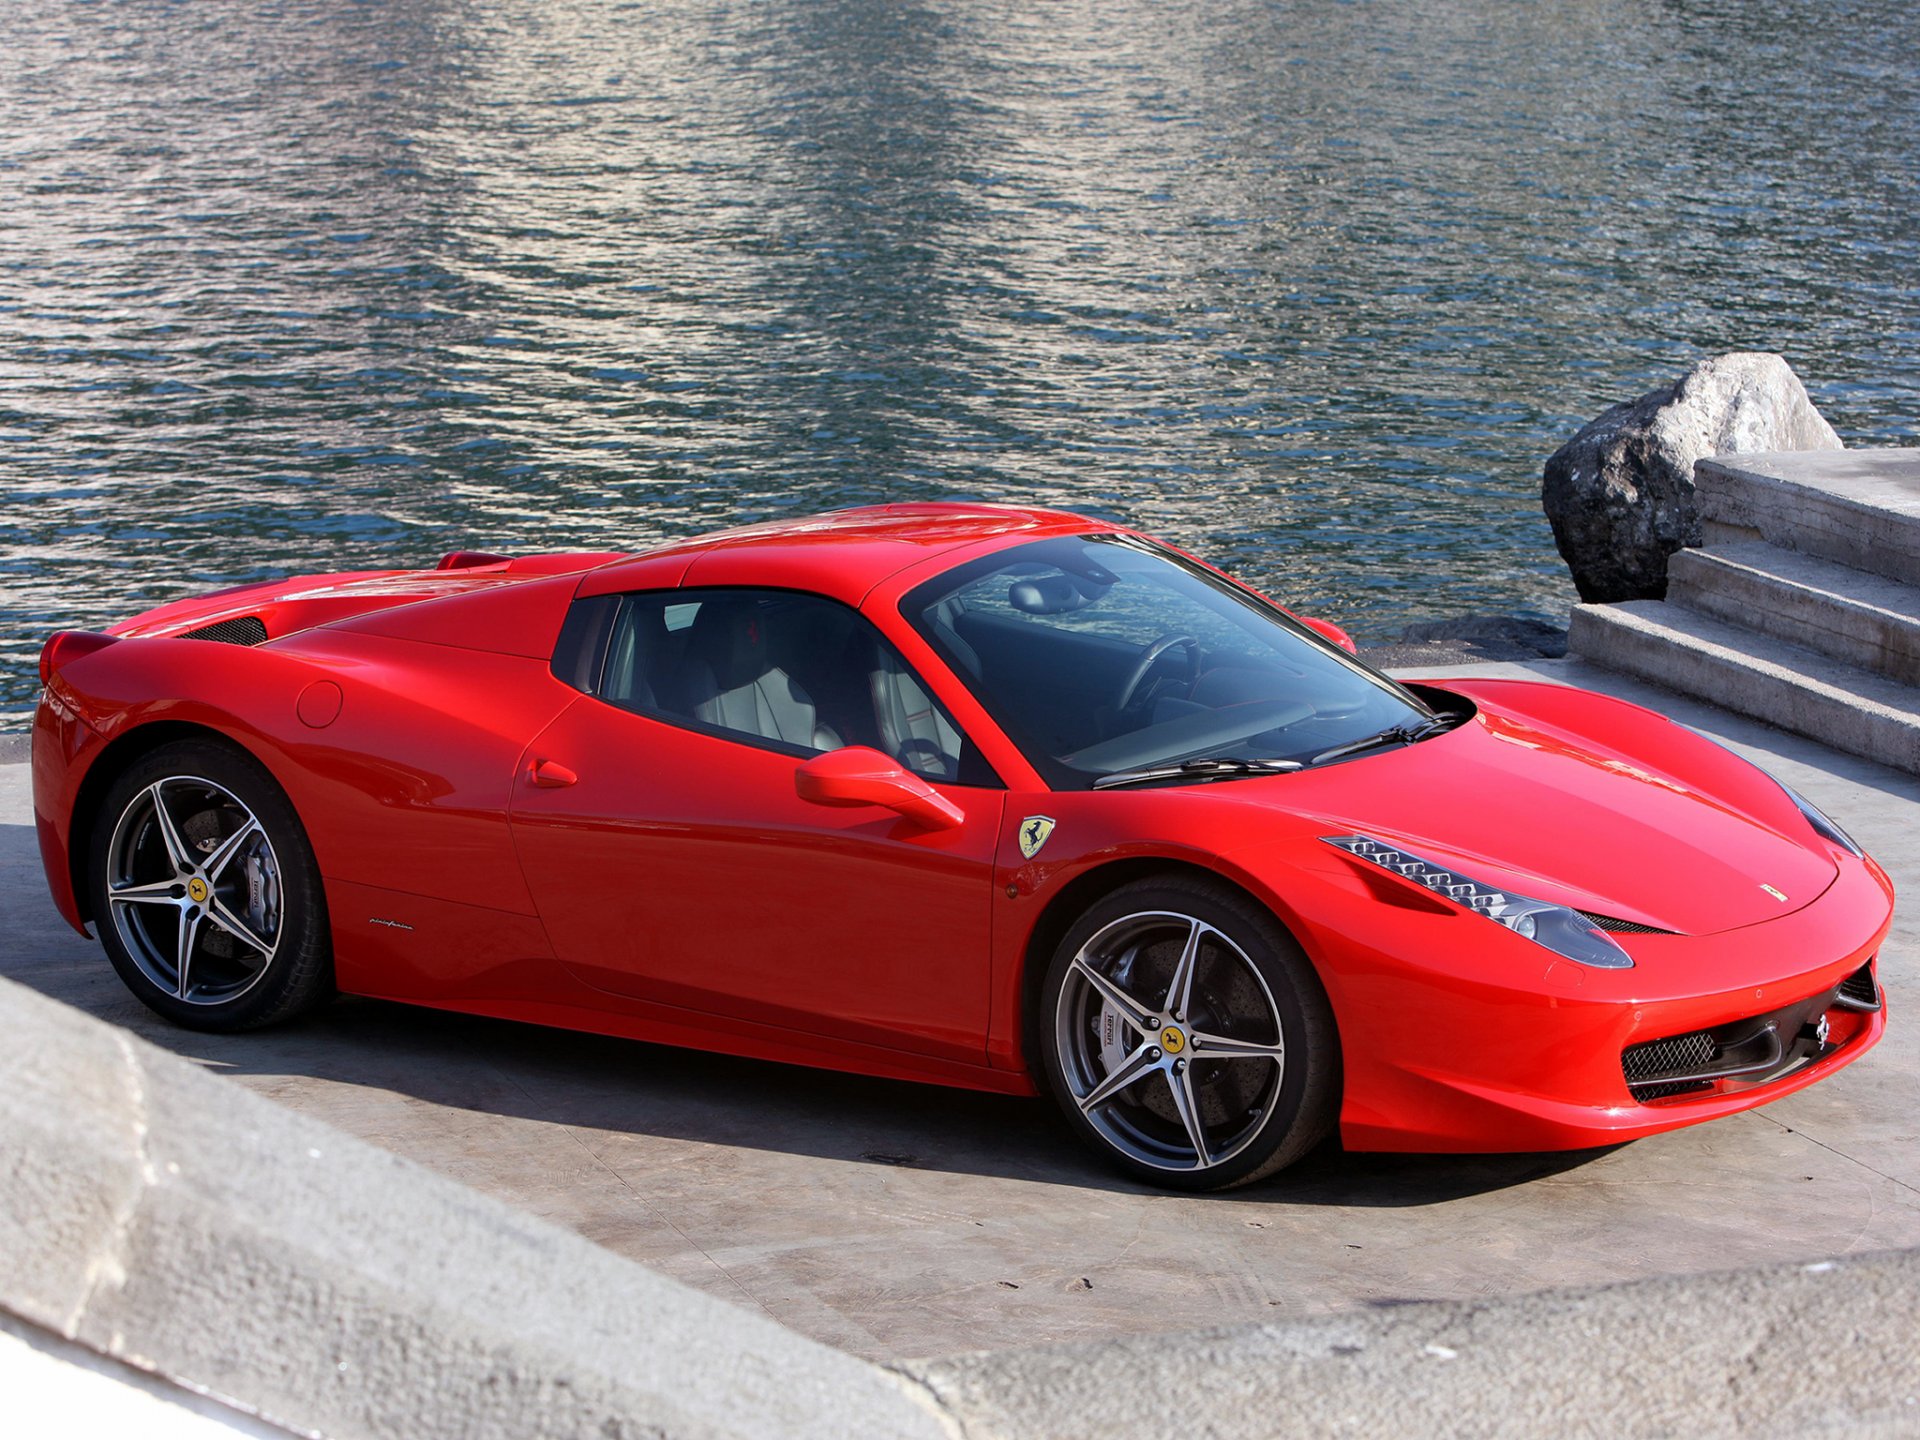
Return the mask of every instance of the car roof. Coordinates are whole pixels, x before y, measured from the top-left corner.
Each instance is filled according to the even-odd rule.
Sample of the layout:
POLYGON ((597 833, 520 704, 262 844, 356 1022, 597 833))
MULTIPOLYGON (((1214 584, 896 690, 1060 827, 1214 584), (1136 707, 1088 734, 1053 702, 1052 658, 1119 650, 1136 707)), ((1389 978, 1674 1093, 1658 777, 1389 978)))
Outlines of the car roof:
POLYGON ((879 505, 741 527, 678 541, 602 565, 587 576, 578 593, 582 596, 681 586, 770 586, 814 591, 856 606, 880 583, 907 569, 918 569, 937 559, 951 564, 1012 545, 1059 535, 1112 532, 1119 526, 1060 510, 979 503, 928 502, 879 505))

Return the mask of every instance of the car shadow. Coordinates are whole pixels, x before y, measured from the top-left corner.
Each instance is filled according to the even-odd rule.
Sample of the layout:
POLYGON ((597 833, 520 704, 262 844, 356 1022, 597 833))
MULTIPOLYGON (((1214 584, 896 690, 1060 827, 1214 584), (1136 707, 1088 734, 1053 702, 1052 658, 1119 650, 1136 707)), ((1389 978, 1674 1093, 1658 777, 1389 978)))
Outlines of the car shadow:
MULTIPOLYGON (((463 1081, 475 1055, 518 1082, 513 1091, 492 1098, 490 1110, 548 1123, 804 1154, 821 1159, 981 1175, 1142 1194, 1157 1190, 1113 1174, 1085 1149, 1048 1101, 879 1079, 364 1000, 342 1000, 299 1026, 283 1045, 303 1052, 305 1073, 337 1083, 392 1084, 396 1063, 411 1057, 409 1094, 432 1103, 466 1109, 471 1091, 463 1081)), ((1432 1205, 1508 1188, 1576 1168, 1606 1152, 1597 1150, 1539 1155, 1409 1156, 1352 1155, 1330 1142, 1272 1182, 1222 1196, 1284 1204, 1376 1208, 1432 1205)), ((259 1036, 223 1037, 218 1065, 240 1074, 260 1061, 259 1036)), ((284 1074, 284 1052, 266 1070, 284 1074)))
MULTIPOLYGON (((1107 1170, 1045 1100, 1003 1096, 826 1071, 349 997, 291 1024, 237 1035, 206 1034, 174 1027, 134 1001, 95 943, 66 928, 45 896, 32 828, 0 824, 0 889, 10 921, 0 939, 0 974, 298 1107, 307 1109, 304 1082, 404 1096, 427 1105, 584 1130, 781 1152, 837 1162, 918 1169, 1140 1195, 1160 1193, 1107 1170)), ((1578 1167, 1603 1152, 1483 1156, 1351 1156, 1330 1142, 1276 1179, 1220 1198, 1283 1205, 1379 1208, 1426 1206, 1493 1192, 1578 1167)))
MULTIPOLYGON (((1154 1188, 1112 1174, 1084 1148, 1046 1101, 876 1079, 345 997, 305 1020, 263 1031, 225 1037, 182 1030, 153 1016, 129 997, 102 957, 93 958, 91 975, 49 964, 0 973, 219 1073, 284 1082, 302 1079, 400 1094, 425 1104, 559 1126, 775 1151, 834 1161, 950 1172, 1134 1194, 1156 1194, 1154 1188)), ((1435 1205, 1509 1188, 1579 1167, 1604 1151, 1536 1155, 1408 1156, 1354 1155, 1329 1142, 1274 1180, 1218 1197, 1274 1205, 1395 1208, 1435 1205)))

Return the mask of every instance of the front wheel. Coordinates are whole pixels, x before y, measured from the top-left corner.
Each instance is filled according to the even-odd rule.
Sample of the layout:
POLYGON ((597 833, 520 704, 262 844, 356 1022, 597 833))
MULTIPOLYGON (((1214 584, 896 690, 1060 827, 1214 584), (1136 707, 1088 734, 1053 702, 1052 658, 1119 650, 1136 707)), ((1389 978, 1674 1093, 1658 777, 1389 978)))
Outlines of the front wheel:
POLYGON ((1340 1055, 1331 1009, 1310 962, 1280 924, 1247 897, 1225 886, 1180 876, 1129 883, 1093 906, 1069 932, 1053 956, 1043 987, 1038 1041, 1050 1086, 1070 1123, 1115 1164, 1137 1178, 1171 1188, 1204 1192, 1249 1183, 1292 1163, 1332 1131, 1337 1103, 1340 1055))
POLYGON ((291 802, 266 770, 241 751, 214 741, 183 741, 161 747, 137 760, 110 785, 92 834, 89 871, 92 912, 110 961, 137 998, 161 1015, 190 1028, 221 1031, 248 1029, 290 1017, 317 1004, 331 992, 332 970, 327 918, 317 865, 291 802))

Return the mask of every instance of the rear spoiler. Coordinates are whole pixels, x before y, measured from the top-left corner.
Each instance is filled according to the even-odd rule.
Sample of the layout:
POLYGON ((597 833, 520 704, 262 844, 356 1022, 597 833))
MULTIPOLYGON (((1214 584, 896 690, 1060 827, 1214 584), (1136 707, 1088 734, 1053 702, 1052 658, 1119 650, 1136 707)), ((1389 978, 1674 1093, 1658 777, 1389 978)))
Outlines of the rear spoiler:
POLYGON ((39 677, 44 686, 65 664, 116 643, 118 637, 98 632, 78 631, 59 631, 50 636, 43 646, 39 660, 39 677))

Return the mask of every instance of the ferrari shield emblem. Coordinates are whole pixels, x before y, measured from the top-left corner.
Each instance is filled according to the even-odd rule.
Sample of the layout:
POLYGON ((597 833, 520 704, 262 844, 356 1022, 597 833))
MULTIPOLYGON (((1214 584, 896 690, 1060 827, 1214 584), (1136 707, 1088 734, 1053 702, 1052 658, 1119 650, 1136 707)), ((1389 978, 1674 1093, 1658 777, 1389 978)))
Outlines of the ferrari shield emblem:
POLYGON ((1046 843, 1055 828, 1055 819, 1041 815, 1025 817, 1021 823, 1019 831, 1019 847, 1023 856, 1031 860, 1046 843))

